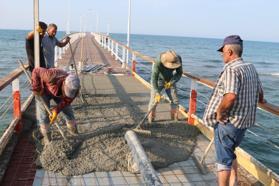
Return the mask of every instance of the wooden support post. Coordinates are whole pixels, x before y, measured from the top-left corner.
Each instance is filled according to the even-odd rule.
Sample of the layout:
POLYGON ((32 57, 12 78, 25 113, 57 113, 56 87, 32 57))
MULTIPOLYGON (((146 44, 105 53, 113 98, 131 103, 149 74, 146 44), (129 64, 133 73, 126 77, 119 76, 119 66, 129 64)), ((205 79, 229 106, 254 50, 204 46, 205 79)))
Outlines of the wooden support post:
POLYGON ((133 131, 130 130, 126 132, 125 137, 132 154, 133 160, 137 165, 140 170, 141 176, 144 178, 142 179, 146 182, 144 184, 149 186, 157 186, 162 185, 162 184, 157 174, 149 160, 143 148, 136 135, 133 131))
POLYGON ((22 117, 21 110, 21 106, 20 95, 19 84, 19 80, 18 78, 16 79, 12 82, 13 98, 13 113, 14 119, 19 119, 19 121, 15 127, 16 134, 17 133, 18 133, 22 130, 21 115, 22 117))
POLYGON ((191 115, 196 113, 196 106, 197 102, 196 104, 197 94, 196 87, 196 83, 193 79, 191 82, 191 91, 190 95, 189 108, 188 120, 188 124, 193 125, 194 125, 194 122, 195 120, 191 115))

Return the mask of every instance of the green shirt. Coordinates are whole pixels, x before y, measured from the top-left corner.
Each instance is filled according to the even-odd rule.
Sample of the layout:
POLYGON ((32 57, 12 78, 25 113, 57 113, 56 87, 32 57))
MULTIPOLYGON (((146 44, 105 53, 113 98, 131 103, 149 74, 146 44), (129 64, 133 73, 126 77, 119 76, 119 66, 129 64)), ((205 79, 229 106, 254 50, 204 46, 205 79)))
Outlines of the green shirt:
MULTIPOLYGON (((155 90, 155 91, 159 93, 158 85, 158 81, 167 82, 171 82, 171 84, 173 84, 180 80, 181 77, 183 72, 182 68, 182 64, 179 68, 174 69, 170 69, 165 67, 164 66, 158 58, 153 65, 152 71, 151 80, 152 85, 155 90)), ((178 57, 181 59, 181 58, 179 55, 178 57)), ((182 63, 182 60, 181 61, 182 63)))

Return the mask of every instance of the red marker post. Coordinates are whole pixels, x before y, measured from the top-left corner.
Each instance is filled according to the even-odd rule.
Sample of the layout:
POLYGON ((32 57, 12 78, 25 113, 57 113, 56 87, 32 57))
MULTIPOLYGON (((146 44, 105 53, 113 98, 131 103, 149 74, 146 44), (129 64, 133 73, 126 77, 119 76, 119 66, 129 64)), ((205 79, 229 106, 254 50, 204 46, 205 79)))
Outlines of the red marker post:
POLYGON ((12 83, 13 97, 13 115, 15 119, 19 119, 19 121, 15 127, 16 134, 17 133, 19 133, 22 129, 21 116, 22 118, 21 107, 20 93, 19 86, 19 79, 15 79, 12 83))
POLYGON ((196 82, 192 80, 191 85, 191 89, 190 98, 189 105, 188 120, 187 122, 189 123, 187 124, 194 125, 194 123, 195 119, 192 117, 193 116, 191 115, 196 113, 197 101, 197 95, 196 86, 196 82))

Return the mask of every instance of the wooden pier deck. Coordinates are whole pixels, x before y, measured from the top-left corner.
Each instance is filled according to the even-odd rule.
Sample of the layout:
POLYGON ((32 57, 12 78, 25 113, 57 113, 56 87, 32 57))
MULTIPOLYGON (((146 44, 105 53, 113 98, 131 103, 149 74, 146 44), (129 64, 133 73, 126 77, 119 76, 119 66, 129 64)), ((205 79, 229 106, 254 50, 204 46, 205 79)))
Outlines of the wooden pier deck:
MULTIPOLYGON (((117 102, 113 106, 118 105, 120 112, 108 115, 105 112, 101 117, 108 119, 103 122, 104 127, 111 126, 114 120, 122 119, 124 123, 139 122, 147 110, 147 106, 149 99, 150 90, 131 75, 130 71, 122 68, 120 63, 113 58, 109 52, 98 46, 98 45, 91 34, 87 34, 83 39, 78 40, 72 44, 73 53, 75 62, 83 61, 87 64, 106 64, 107 66, 95 73, 81 73, 80 75, 82 82, 82 92, 87 100, 93 99, 100 95, 104 95, 110 97, 117 97, 117 102), (122 113, 123 109, 127 111, 122 113)), ((212 147, 205 161, 208 170, 208 174, 202 174, 196 165, 193 159, 193 154, 200 159, 210 141, 200 134, 197 139, 196 146, 192 156, 186 161, 177 162, 165 168, 157 169, 161 182, 165 185, 217 185, 216 178, 216 174, 214 166, 215 161, 214 154, 214 147, 212 147)), ((47 185, 146 185, 140 174, 135 174, 128 172, 121 171, 103 172, 93 172, 88 174, 70 177, 65 176, 49 171, 42 169, 37 169, 34 181, 32 186, 47 185)), ((74 109, 77 114, 78 129, 82 133, 90 128, 94 129, 93 125, 96 119, 90 111, 86 108, 79 107, 81 100, 77 99, 73 105, 74 109), (88 115, 93 116, 88 118, 88 115)), ((169 104, 163 103, 158 106, 156 120, 170 120, 169 111, 169 104)), ((60 68, 67 67, 69 63, 73 60, 71 52, 69 48, 58 62, 60 68)), ((241 176, 240 185, 244 185, 257 184, 256 180, 248 176, 241 176)), ((186 122, 182 115, 180 115, 181 122, 186 122)), ((99 103, 95 101, 97 107, 106 103, 99 103)))

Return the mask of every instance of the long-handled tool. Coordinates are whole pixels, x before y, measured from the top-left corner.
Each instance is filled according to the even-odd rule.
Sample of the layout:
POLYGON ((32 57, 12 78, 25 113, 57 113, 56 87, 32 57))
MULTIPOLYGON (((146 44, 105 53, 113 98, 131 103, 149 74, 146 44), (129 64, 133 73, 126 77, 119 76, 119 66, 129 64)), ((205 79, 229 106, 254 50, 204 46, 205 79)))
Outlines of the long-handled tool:
MULTIPOLYGON (((50 109, 49 109, 47 105, 44 101, 41 96, 35 96, 36 100, 41 104, 42 104, 50 116, 52 113, 50 109)), ((21 66, 21 67, 26 75, 28 80, 29 80, 30 84, 32 83, 30 75, 26 70, 24 67, 23 62, 20 60, 18 61, 21 66)), ((65 135, 61 128, 58 124, 59 123, 55 122, 55 125, 58 129, 62 137, 63 137, 66 141, 67 139, 65 135)), ((58 119, 57 117, 58 121, 60 121, 59 116, 58 119)))
POLYGON ((145 134, 150 135, 151 135, 151 131, 147 130, 144 130, 142 127, 143 124, 146 119, 152 111, 157 105, 159 102, 155 102, 153 106, 148 111, 145 115, 144 117, 138 125, 133 129, 132 130, 136 132, 145 134))
MULTIPOLYGON (((77 69, 76 63, 74 57, 73 50, 72 49, 71 42, 69 42, 69 45, 71 53, 72 60, 75 71, 76 74, 80 81, 79 75, 77 69)), ((82 102, 83 103, 87 103, 85 100, 81 90, 80 89, 79 96, 80 94, 80 98, 82 102)))
POLYGON ((206 166, 204 165, 204 161, 206 157, 207 156, 210 149, 214 141, 214 137, 213 137, 210 142, 205 151, 201 159, 199 160, 194 154, 192 157, 193 159, 195 164, 202 174, 207 174, 208 172, 206 166))

